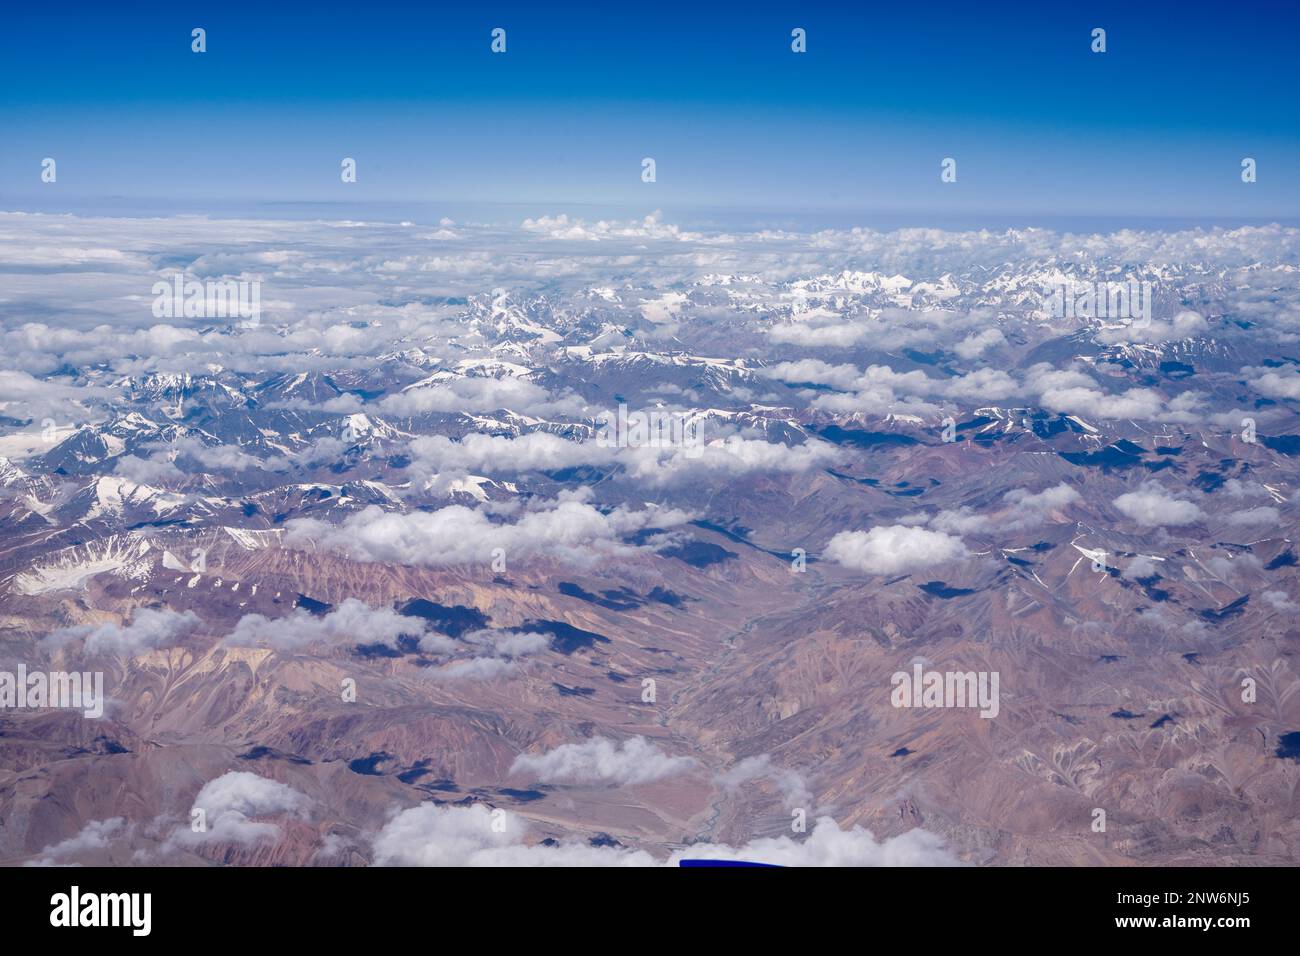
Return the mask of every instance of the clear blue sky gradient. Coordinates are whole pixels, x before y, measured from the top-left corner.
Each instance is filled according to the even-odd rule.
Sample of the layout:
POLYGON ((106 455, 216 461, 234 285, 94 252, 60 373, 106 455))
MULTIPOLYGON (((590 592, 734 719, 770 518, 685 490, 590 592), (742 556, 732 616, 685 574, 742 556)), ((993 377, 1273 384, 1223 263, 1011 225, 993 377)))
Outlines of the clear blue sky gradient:
POLYGON ((819 3, 653 3, 618 4, 209 3, 9 5, 0 30, 0 208, 69 208, 108 196, 137 200, 421 203, 435 201, 615 205, 648 209, 692 206, 887 212, 1281 219, 1300 216, 1300 63, 1295 54, 1300 5, 1289 3, 819 3), (947 155, 958 159, 958 183, 941 184, 938 164, 947 155), (489 32, 497 25, 508 30, 508 53, 492 55, 489 32), (1242 184, 1239 164, 1246 155, 1258 160, 1259 182, 1242 184), (339 161, 357 158, 359 183, 340 183, 339 161), (657 160, 658 182, 642 184, 639 163, 647 155, 657 160), (190 29, 206 27, 208 53, 190 53, 190 29), (58 183, 40 183, 40 160, 58 159, 58 183), (808 53, 791 53, 790 30, 808 31, 808 53), (1107 29, 1108 52, 1089 51, 1093 27, 1107 29))

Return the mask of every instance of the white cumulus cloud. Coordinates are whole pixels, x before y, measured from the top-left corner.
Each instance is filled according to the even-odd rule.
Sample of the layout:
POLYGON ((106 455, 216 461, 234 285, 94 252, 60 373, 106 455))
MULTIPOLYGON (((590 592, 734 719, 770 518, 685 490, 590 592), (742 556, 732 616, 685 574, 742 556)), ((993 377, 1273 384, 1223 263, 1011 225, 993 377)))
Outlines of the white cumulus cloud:
POLYGON ((837 533, 827 545, 825 553, 827 558, 850 568, 872 574, 894 574, 919 570, 964 557, 967 551, 960 538, 944 532, 899 525, 874 527, 869 531, 849 531, 837 533))

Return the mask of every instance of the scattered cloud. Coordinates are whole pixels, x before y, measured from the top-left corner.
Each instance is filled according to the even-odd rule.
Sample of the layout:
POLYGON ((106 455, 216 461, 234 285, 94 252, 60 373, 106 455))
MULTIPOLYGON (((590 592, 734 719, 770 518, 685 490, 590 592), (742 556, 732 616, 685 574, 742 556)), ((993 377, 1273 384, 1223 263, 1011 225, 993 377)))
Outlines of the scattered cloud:
POLYGON ((1139 490, 1118 496, 1114 502, 1117 509, 1124 515, 1143 527, 1168 526, 1181 526, 1194 523, 1205 515, 1195 503, 1176 497, 1157 483, 1148 480, 1139 490))
POLYGON ((544 753, 520 755, 512 764, 511 773, 527 774, 542 783, 593 783, 623 785, 643 784, 690 771, 697 764, 693 758, 666 755, 658 746, 640 735, 618 743, 602 737, 575 744, 566 744, 544 753))
POLYGON ((204 784, 191 805, 190 822, 177 826, 166 840, 162 851, 178 848, 191 848, 207 844, 233 843, 245 846, 278 839, 281 834, 280 826, 258 817, 285 817, 302 818, 307 815, 311 802, 304 794, 285 784, 245 771, 231 771, 204 784), (203 828, 197 828, 196 820, 202 820, 203 828), (196 818, 195 811, 202 811, 196 818))
POLYGON ((556 867, 566 866, 677 866, 682 859, 704 859, 760 862, 784 866, 949 866, 959 865, 938 836, 918 828, 879 842, 869 831, 857 826, 844 830, 830 817, 819 817, 803 842, 787 836, 757 839, 738 846, 701 842, 661 860, 644 851, 574 842, 525 843, 529 833, 521 818, 504 810, 493 811, 480 804, 464 807, 445 807, 427 803, 395 814, 373 840, 373 855, 376 865, 445 867, 484 866, 556 867))
POLYGON ((122 816, 107 819, 88 822, 76 835, 42 849, 35 859, 24 864, 28 866, 58 866, 77 865, 76 858, 88 852, 106 849, 114 840, 126 840, 134 828, 122 816))
POLYGON ((794 769, 780 767, 774 764, 770 755, 764 754, 742 759, 728 770, 717 777, 717 784, 734 793, 750 782, 761 780, 769 781, 781 795, 783 806, 788 810, 803 809, 809 813, 813 811, 813 796, 804 775, 794 769))
POLYGON ((134 657, 155 649, 172 645, 184 635, 200 627, 203 621, 192 611, 179 612, 169 609, 142 608, 136 608, 131 622, 121 624, 113 622, 96 625, 80 625, 59 629, 43 639, 42 644, 48 651, 58 650, 79 639, 83 642, 83 653, 88 656, 107 655, 134 657))
POLYGON ((919 570, 965 557, 968 553, 960 538, 941 531, 896 525, 875 527, 868 531, 840 532, 833 536, 825 551, 826 557, 852 569, 878 575, 897 574, 919 570))
POLYGON ((362 645, 376 644, 394 647, 402 634, 420 638, 426 628, 425 622, 387 608, 373 608, 356 598, 348 598, 321 616, 298 607, 285 617, 270 618, 258 613, 244 615, 222 642, 228 646, 243 647, 266 647, 281 653, 293 652, 314 643, 346 643, 362 645))
POLYGON ((372 505, 334 525, 316 518, 297 518, 288 522, 287 544, 326 547, 346 554, 355 560, 434 567, 491 562, 497 548, 511 560, 550 559, 586 566, 608 557, 624 556, 647 550, 624 542, 625 537, 646 528, 669 528, 685 523, 688 515, 677 510, 652 506, 637 510, 620 507, 605 511, 583 501, 571 498, 533 504, 514 521, 495 522, 482 511, 455 504, 432 512, 395 513, 372 505))

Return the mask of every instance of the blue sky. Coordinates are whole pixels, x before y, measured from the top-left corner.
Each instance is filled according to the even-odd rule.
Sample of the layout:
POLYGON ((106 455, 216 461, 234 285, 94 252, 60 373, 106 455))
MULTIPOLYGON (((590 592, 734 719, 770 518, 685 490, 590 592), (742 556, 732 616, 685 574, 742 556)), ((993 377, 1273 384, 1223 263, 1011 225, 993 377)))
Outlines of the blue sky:
POLYGON ((0 208, 90 208, 109 197, 214 206, 224 203, 534 203, 550 209, 736 207, 845 214, 860 210, 903 216, 1014 214, 1028 218, 1073 215, 1287 220, 1300 214, 1300 116, 1292 100, 1300 75, 1292 47, 1300 18, 1295 6, 1174 3, 970 3, 842 4, 527 4, 223 4, 26 5, 7 11, 0 43, 0 208), (339 161, 357 158, 359 182, 340 183, 339 161), (40 160, 58 159, 58 183, 40 183, 40 160), (958 183, 940 183, 939 162, 957 158, 958 183), (193 26, 207 29, 208 53, 189 52, 193 26), (1258 160, 1259 182, 1239 181, 1243 156, 1258 160), (808 30, 808 53, 790 52, 790 29, 808 30), (489 32, 506 28, 508 53, 492 55, 489 32), (641 183, 640 160, 655 157, 658 182, 641 183), (1107 29, 1107 53, 1090 52, 1090 31, 1107 29))

